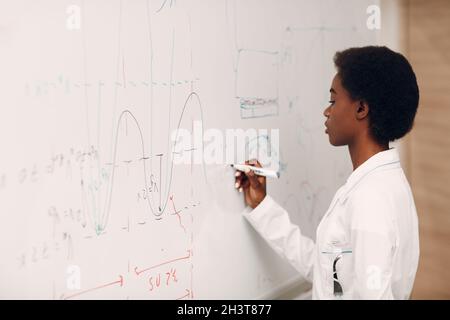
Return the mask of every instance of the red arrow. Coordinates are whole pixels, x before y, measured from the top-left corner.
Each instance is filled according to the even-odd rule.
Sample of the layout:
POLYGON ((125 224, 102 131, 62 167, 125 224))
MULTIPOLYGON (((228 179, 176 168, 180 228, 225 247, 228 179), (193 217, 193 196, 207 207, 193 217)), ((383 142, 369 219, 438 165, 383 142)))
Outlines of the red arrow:
POLYGON ((177 300, 179 300, 189 297, 191 293, 189 289, 185 289, 185 290, 187 293, 187 294, 181 297, 176 299, 177 300))
POLYGON ((138 276, 142 273, 158 267, 163 265, 171 263, 177 261, 187 259, 189 259, 191 255, 191 251, 187 249, 188 255, 186 256, 170 260, 144 269, 140 270, 139 271, 137 266, 136 268, 135 266, 134 271, 138 276))
POLYGON ((89 292, 103 288, 117 284, 120 284, 120 287, 122 287, 124 282, 123 280, 123 276, 121 275, 119 275, 119 280, 109 283, 102 285, 89 289, 73 294, 66 297, 65 297, 64 293, 61 297, 62 299, 66 300, 89 292))

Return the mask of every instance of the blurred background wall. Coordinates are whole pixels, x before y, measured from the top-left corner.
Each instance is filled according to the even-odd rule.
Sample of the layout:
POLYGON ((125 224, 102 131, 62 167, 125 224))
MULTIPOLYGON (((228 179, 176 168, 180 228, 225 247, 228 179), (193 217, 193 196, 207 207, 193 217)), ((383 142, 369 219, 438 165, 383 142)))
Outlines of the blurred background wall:
POLYGON ((421 251, 418 271, 411 299, 450 299, 450 131, 450 0, 385 0, 381 2, 382 24, 380 35, 381 42, 405 54, 415 70, 420 90, 420 103, 413 130, 406 138, 399 142, 403 164, 414 194, 419 218, 421 251))

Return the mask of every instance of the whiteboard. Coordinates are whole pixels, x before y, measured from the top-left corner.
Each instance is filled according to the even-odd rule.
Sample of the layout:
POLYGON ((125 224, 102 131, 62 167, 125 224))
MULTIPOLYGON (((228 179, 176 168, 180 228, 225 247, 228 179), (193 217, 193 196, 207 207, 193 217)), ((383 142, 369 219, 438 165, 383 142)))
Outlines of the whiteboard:
MULTIPOLYGON (((2 1, 0 5, 0 82, 1 88, 0 147, 0 298, 79 299, 250 299, 264 295, 297 275, 295 270, 275 254, 243 218, 244 205, 242 197, 234 188, 233 170, 225 163, 174 164, 174 154, 189 154, 206 145, 204 141, 175 153, 171 134, 178 128, 192 131, 195 126, 224 132, 229 129, 278 129, 280 179, 268 181, 268 192, 289 211, 292 221, 300 225, 305 235, 314 238, 315 230, 334 193, 351 171, 346 148, 331 148, 324 130, 322 111, 327 106, 329 85, 335 72, 332 60, 335 50, 376 43, 377 33, 366 28, 366 7, 374 1, 180 0, 93 0, 85 1, 2 1)), ((252 143, 271 145, 273 136, 260 131, 252 143)))

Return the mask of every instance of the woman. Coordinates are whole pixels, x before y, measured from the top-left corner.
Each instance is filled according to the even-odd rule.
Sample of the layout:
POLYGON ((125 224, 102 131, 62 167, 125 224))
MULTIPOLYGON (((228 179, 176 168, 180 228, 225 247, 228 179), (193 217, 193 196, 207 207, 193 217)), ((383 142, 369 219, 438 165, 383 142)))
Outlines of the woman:
MULTIPOLYGON (((419 249, 418 226, 417 214, 411 189, 400 164, 397 150, 389 147, 389 142, 401 138, 411 130, 418 105, 419 93, 415 75, 409 63, 402 55, 384 47, 369 46, 358 48, 352 48, 336 53, 334 60, 337 72, 332 82, 330 104, 324 111, 326 131, 333 146, 348 146, 354 170, 345 183, 336 193, 316 232, 316 243, 303 235, 299 227, 291 223, 287 212, 267 194, 265 177, 257 176, 251 171, 243 173, 236 172, 236 188, 244 192, 245 202, 254 209, 245 215, 251 224, 276 252, 284 257, 307 279, 313 283, 313 299, 409 299, 418 265, 419 249)), ((260 166, 256 160, 247 163, 260 166)))

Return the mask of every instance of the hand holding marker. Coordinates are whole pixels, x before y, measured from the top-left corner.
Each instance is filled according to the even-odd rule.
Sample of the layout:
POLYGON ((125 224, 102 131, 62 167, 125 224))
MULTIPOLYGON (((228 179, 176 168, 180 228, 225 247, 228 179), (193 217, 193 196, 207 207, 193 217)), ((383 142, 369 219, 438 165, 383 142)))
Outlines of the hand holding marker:
POLYGON ((260 164, 257 160, 249 160, 251 161, 246 161, 244 165, 237 164, 231 165, 238 170, 235 174, 235 188, 239 190, 239 192, 244 192, 245 203, 251 207, 251 208, 255 208, 258 204, 262 202, 266 195, 266 176, 271 177, 278 178, 280 173, 267 169, 262 168, 260 164))
POLYGON ((244 164, 231 164, 231 166, 240 171, 247 172, 247 170, 251 170, 257 175, 262 176, 275 178, 279 178, 280 174, 280 173, 276 171, 258 167, 253 166, 244 164))

